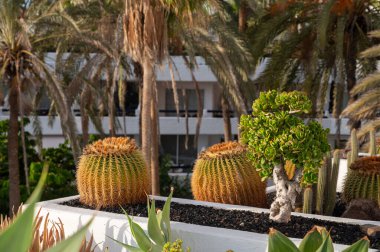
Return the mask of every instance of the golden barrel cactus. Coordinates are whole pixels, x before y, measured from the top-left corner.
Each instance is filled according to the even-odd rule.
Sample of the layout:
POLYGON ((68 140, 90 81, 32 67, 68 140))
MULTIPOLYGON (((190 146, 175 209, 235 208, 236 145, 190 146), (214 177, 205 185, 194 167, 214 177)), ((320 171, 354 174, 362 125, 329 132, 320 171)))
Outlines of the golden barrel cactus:
POLYGON ((348 172, 344 185, 343 197, 346 202, 350 202, 352 200, 361 198, 374 200, 380 207, 380 156, 373 156, 367 157, 360 158, 351 164, 350 168, 350 172, 348 172))
POLYGON ((146 195, 150 189, 150 183, 148 171, 146 164, 141 152, 137 147, 134 140, 127 137, 113 137, 97 141, 85 147, 85 148, 78 164, 77 177, 78 190, 80 195, 80 201, 85 204, 96 207, 113 206, 121 204, 129 204, 138 203, 146 201, 146 195))
POLYGON ((193 195, 196 200, 242 205, 262 207, 266 205, 266 194, 265 192, 266 184, 262 182, 258 174, 247 157, 247 149, 237 142, 227 142, 214 145, 210 147, 206 150, 200 153, 194 167, 191 184, 193 195))

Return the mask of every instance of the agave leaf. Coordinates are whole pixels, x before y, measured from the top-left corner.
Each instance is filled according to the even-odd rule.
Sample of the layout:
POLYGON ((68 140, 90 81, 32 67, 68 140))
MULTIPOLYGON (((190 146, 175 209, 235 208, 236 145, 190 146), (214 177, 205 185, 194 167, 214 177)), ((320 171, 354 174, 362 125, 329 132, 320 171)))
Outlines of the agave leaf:
POLYGON ((334 250, 333 244, 329 232, 324 228, 318 231, 321 233, 323 240, 322 244, 321 245, 316 252, 333 252, 334 250))
POLYGON ((161 229, 164 233, 166 242, 167 241, 171 241, 171 236, 170 217, 170 206, 173 193, 173 189, 172 189, 170 194, 167 199, 165 203, 161 214, 163 216, 159 217, 161 219, 160 223, 161 229))
POLYGON ((138 224, 133 221, 129 215, 125 215, 127 216, 131 231, 134 238, 139 247, 144 251, 150 251, 153 247, 154 245, 144 231, 138 224))
POLYGON ((271 228, 269 233, 268 244, 268 252, 298 252, 300 251, 290 239, 280 232, 272 228, 271 228))
POLYGON ((363 238, 341 252, 367 252, 369 249, 369 241, 367 237, 365 237, 363 238))
POLYGON ((133 252, 144 252, 143 250, 137 247, 132 246, 121 242, 111 237, 107 236, 109 238, 117 243, 128 250, 128 251, 133 252))
POLYGON ((36 188, 30 197, 27 202, 29 205, 23 213, 17 216, 14 222, 3 231, 0 234, 0 251, 7 251, 14 252, 23 251, 27 251, 32 241, 33 235, 33 228, 34 214, 35 204, 40 198, 44 184, 46 180, 48 172, 48 165, 45 164, 42 172, 41 177, 36 188), (15 238, 17 238, 17 242, 15 242, 15 238))
POLYGON ((302 252, 314 252, 321 246, 323 241, 322 236, 318 231, 316 227, 313 227, 305 236, 301 242, 299 246, 299 250, 302 252))
POLYGON ((152 240, 158 245, 162 247, 164 246, 165 242, 165 238, 162 233, 156 215, 155 201, 153 199, 150 209, 148 207, 148 233, 152 240))
POLYGON ((93 220, 93 217, 87 224, 82 227, 75 233, 68 238, 60 242, 55 246, 47 250, 46 252, 66 252, 79 251, 86 233, 93 220))

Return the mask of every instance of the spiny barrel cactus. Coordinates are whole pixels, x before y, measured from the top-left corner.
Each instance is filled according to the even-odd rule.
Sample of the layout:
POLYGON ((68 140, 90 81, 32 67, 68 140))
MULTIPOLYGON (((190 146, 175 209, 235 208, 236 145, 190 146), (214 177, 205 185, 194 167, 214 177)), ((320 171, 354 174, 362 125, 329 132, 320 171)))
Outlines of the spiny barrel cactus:
POLYGON ((266 203, 265 185, 261 180, 258 174, 247 157, 247 149, 237 142, 227 142, 214 145, 199 154, 199 156, 194 167, 191 184, 193 195, 196 200, 216 202, 231 204, 254 206, 264 206, 266 203))
POLYGON ((351 171, 347 176, 346 180, 345 180, 343 196, 346 202, 349 202, 354 199, 361 198, 370 199, 376 201, 380 205, 380 156, 373 156, 371 157, 366 157, 357 159, 350 167, 351 171))
POLYGON ((80 196, 80 201, 87 205, 98 207, 119 205, 120 204, 132 204, 146 201, 146 193, 149 193, 150 184, 148 171, 143 157, 134 140, 127 137, 113 137, 97 141, 90 145, 86 146, 78 164, 77 177, 78 189, 80 196))

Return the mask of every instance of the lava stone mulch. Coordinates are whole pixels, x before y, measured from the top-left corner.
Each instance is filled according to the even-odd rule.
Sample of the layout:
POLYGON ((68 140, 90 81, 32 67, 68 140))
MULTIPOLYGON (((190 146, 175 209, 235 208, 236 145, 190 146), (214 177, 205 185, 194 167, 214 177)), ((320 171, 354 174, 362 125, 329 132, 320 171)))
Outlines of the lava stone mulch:
MULTIPOLYGON (((232 229, 260 233, 268 233, 270 227, 272 227, 280 231, 289 237, 299 238, 303 238, 306 233, 315 225, 322 226, 329 230, 334 243, 345 244, 352 244, 366 235, 361 230, 359 225, 354 225, 316 219, 292 216, 290 222, 285 224, 277 223, 270 220, 268 214, 264 213, 256 213, 248 211, 218 209, 210 207, 200 206, 185 204, 180 204, 172 202, 170 216, 172 221, 208 226, 232 229)), ((136 216, 147 217, 147 206, 144 202, 143 204, 128 205, 122 206, 129 215, 136 216)), ((94 208, 84 205, 77 199, 61 203, 68 206, 92 209, 94 208)), ((102 211, 123 214, 121 207, 107 207, 101 209, 102 211)), ((371 243, 371 248, 380 249, 380 239, 370 239, 371 243)), ((164 201, 156 201, 156 209, 162 209, 164 201)))

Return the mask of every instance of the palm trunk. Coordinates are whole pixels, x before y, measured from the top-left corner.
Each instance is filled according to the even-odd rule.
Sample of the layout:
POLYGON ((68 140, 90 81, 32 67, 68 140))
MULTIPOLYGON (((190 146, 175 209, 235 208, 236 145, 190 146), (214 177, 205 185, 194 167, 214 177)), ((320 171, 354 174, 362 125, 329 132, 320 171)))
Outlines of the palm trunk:
POLYGON ((152 132, 151 109, 151 102, 153 98, 152 93, 152 82, 154 77, 153 66, 149 59, 145 57, 143 64, 143 95, 142 99, 141 122, 141 141, 142 151, 144 155, 147 165, 149 172, 151 169, 151 160, 152 132))
MULTIPOLYGON (((158 123, 157 101, 157 96, 155 87, 152 87, 153 95, 152 99, 151 100, 151 114, 152 130, 151 137, 152 135, 151 142, 152 140, 151 151, 151 169, 152 189, 152 195, 160 195, 159 171, 159 163, 158 144, 159 146, 158 139, 159 134, 158 123)), ((155 82, 152 83, 155 84, 155 82)))
POLYGON ((109 135, 113 137, 116 136, 115 121, 115 113, 114 94, 114 80, 111 76, 111 73, 108 73, 107 83, 108 91, 108 107, 109 127, 109 135))
POLYGON ((240 2, 239 11, 239 32, 244 32, 247 28, 247 17, 248 11, 246 2, 243 0, 240 2))
POLYGON ((291 212, 295 205, 297 196, 302 190, 299 183, 300 178, 303 174, 298 170, 294 177, 294 181, 289 181, 288 177, 285 171, 283 164, 279 164, 274 166, 273 173, 273 180, 276 187, 276 197, 275 201, 271 204, 270 213, 270 219, 280 223, 286 223, 290 221, 291 216, 291 212))
POLYGON ((230 117, 229 106, 228 102, 225 98, 223 94, 221 97, 221 104, 223 117, 224 125, 224 138, 225 142, 231 141, 232 140, 231 123, 230 117))
POLYGON ((19 129, 18 114, 18 92, 17 88, 18 84, 17 78, 14 78, 11 83, 10 91, 9 96, 9 101, 10 113, 8 135, 8 155, 9 177, 9 215, 12 216, 13 214, 13 210, 17 211, 21 201, 20 199, 19 176, 19 171, 18 148, 18 133, 19 129))
POLYGON ((89 140, 89 116, 86 110, 86 105, 89 104, 91 97, 90 99, 89 92, 89 88, 87 84, 81 95, 81 101, 80 105, 81 115, 82 137, 82 145, 83 147, 87 145, 89 140))

